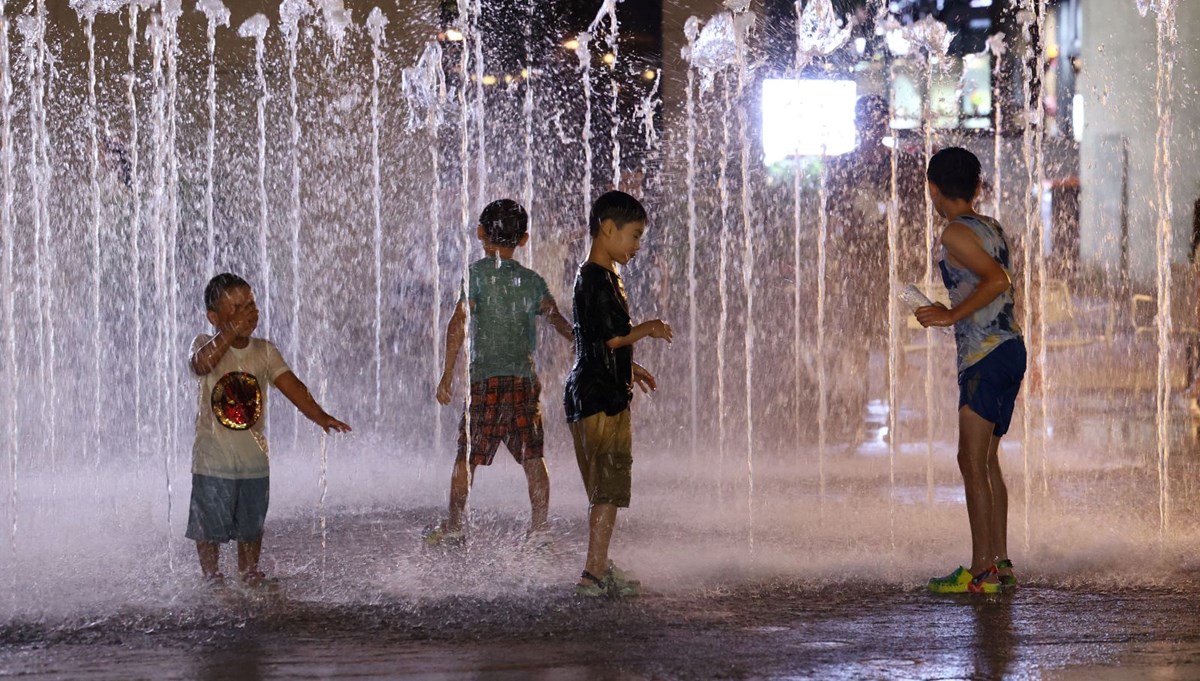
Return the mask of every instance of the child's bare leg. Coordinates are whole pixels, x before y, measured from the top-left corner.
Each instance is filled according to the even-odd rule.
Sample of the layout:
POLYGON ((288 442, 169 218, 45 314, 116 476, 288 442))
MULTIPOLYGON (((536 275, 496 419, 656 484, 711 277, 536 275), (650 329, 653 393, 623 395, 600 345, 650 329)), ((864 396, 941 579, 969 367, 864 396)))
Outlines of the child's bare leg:
POLYGON ((258 572, 262 541, 261 537, 252 541, 238 541, 237 545, 238 555, 238 565, 239 575, 244 579, 249 575, 253 574, 258 572))
POLYGON ((589 534, 588 551, 585 566, 585 570, 595 577, 603 577, 608 568, 608 550, 617 514, 617 506, 613 504, 596 504, 591 507, 589 514, 589 534))
POLYGON ((210 579, 216 578, 219 574, 219 544, 214 542, 196 541, 199 560, 202 571, 204 577, 210 579))
POLYGON ((972 540, 972 561, 970 569, 974 575, 991 566, 995 556, 991 541, 993 529, 991 515, 993 506, 991 483, 988 472, 988 459, 994 425, 964 405, 959 412, 959 443, 958 462, 963 479, 972 540))
POLYGON ((467 460, 456 461, 452 474, 449 505, 449 514, 446 529, 450 531, 461 531, 470 489, 475 473, 476 465, 468 465, 467 460))
POLYGON ((548 473, 544 458, 526 459, 522 464, 526 475, 531 505, 531 531, 538 532, 548 529, 549 480, 548 473))
MULTIPOLYGON (((993 554, 992 561, 998 561, 1008 559, 1007 544, 1007 523, 1008 501, 1007 489, 1002 474, 998 458, 998 449, 1001 438, 993 436, 990 443, 988 454, 988 474, 991 492, 991 537, 990 542, 993 554)), ((1012 570, 1005 568, 1002 573, 1010 574, 1012 570)))

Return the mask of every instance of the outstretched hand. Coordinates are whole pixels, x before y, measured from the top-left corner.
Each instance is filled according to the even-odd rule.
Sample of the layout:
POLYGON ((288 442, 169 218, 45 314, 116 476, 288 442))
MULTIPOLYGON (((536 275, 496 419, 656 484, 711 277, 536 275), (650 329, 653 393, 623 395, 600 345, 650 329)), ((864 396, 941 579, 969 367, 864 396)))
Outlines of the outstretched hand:
POLYGON ((323 429, 325 433, 329 433, 331 430, 343 433, 353 430, 349 425, 335 418, 328 414, 324 414, 321 418, 317 419, 317 424, 323 429))
POLYGON ((647 370, 638 364, 634 364, 632 369, 634 382, 641 388, 642 392, 646 394, 657 389, 657 385, 655 377, 647 370))
POLYGON ((673 331, 669 324, 661 320, 653 320, 649 335, 653 338, 659 339, 663 339, 670 343, 673 338, 673 331))

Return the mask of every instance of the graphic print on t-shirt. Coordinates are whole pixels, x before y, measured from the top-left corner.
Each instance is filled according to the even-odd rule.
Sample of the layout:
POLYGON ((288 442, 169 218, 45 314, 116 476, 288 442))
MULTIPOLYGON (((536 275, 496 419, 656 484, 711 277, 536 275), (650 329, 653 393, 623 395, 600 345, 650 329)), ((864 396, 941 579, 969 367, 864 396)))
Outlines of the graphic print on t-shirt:
POLYGON ((221 424, 232 430, 245 430, 254 426, 262 414, 262 395, 258 380, 253 374, 242 372, 230 372, 221 377, 214 387, 211 398, 211 404, 214 415, 221 424))

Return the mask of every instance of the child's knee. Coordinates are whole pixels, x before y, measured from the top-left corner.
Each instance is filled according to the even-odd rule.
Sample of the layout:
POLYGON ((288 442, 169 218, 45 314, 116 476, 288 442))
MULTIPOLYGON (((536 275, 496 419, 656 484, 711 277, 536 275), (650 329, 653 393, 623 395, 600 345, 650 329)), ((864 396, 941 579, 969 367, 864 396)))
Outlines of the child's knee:
POLYGON ((957 461, 960 469, 964 474, 969 473, 976 475, 986 475, 988 469, 986 452, 981 453, 973 451, 967 448, 960 448, 957 457, 957 461))

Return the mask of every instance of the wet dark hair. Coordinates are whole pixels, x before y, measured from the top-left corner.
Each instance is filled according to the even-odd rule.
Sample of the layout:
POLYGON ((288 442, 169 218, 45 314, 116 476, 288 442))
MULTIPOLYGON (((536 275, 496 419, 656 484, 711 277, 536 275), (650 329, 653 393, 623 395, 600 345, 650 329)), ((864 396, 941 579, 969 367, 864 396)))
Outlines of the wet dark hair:
POLYGON ((927 179, 938 188, 941 193, 948 198, 969 200, 973 199, 980 185, 981 175, 981 167, 979 159, 971 152, 959 147, 948 147, 937 152, 930 158, 927 173, 927 179))
POLYGON ((605 220, 612 220, 619 229, 629 222, 646 222, 647 214, 641 203, 634 197, 624 192, 614 190, 607 192, 599 197, 592 206, 589 218, 589 230, 592 238, 596 238, 599 234, 601 223, 605 220))
POLYGON ((204 297, 206 309, 210 311, 215 311, 223 295, 229 290, 243 287, 250 288, 248 282, 236 274, 226 272, 214 276, 208 283, 205 289, 204 297))
POLYGON ((516 201, 509 199, 501 199, 489 203, 481 213, 479 221, 489 241, 496 246, 509 247, 516 247, 528 231, 528 215, 525 209, 516 201))

